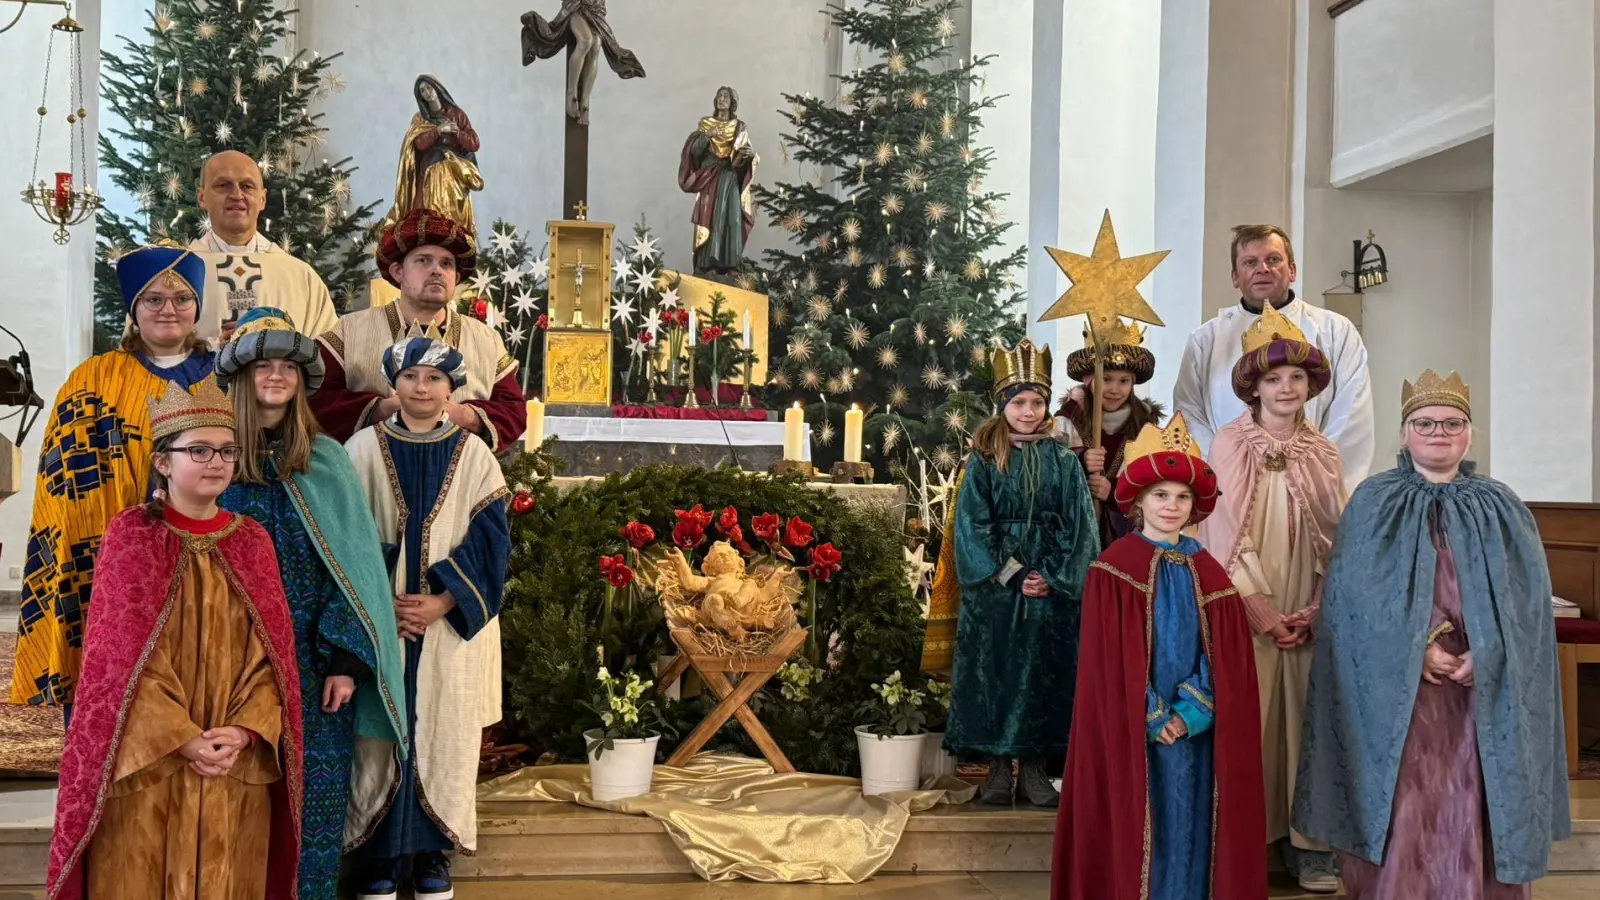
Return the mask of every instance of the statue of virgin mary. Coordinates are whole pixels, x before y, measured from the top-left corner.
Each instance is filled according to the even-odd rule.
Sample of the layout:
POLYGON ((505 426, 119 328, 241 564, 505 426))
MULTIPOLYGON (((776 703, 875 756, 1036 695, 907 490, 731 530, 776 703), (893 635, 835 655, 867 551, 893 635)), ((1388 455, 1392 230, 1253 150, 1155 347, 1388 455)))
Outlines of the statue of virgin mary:
POLYGON ((414 88, 418 109, 403 140, 396 179, 395 201, 385 220, 385 225, 396 223, 414 208, 428 208, 451 217, 469 234, 477 234, 470 193, 482 189, 484 185, 476 160, 479 138, 466 114, 454 101, 447 89, 433 76, 425 74, 417 77, 414 88))

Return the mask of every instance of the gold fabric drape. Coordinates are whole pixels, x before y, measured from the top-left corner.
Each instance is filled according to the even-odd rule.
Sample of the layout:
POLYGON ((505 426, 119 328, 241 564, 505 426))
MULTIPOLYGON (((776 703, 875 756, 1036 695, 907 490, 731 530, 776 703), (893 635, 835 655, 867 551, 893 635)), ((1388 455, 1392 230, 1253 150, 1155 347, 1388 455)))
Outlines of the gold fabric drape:
POLYGON ((962 804, 973 798, 975 787, 947 775, 928 780, 923 789, 869 797, 861 794, 858 779, 800 773, 775 774, 767 762, 738 756, 705 753, 697 755, 683 768, 655 766, 651 793, 613 802, 595 801, 590 795, 587 765, 542 766, 523 769, 480 784, 477 798, 480 804, 508 801, 574 802, 585 806, 650 817, 662 825, 701 877, 714 881, 744 878, 765 882, 858 883, 870 877, 890 859, 911 815, 942 803, 962 804))

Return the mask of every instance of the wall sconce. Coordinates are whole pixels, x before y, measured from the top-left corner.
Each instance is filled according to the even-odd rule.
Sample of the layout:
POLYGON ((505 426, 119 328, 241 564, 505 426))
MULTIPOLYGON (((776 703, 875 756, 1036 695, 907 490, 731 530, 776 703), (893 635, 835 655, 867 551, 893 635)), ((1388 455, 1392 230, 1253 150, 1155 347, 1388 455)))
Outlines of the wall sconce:
POLYGON ((1353 241, 1353 267, 1351 271, 1341 272, 1341 277, 1352 277, 1354 290, 1358 293, 1363 293, 1366 289, 1387 283, 1388 269, 1386 254, 1382 247, 1376 244, 1374 232, 1368 231, 1365 242, 1358 239, 1353 241))

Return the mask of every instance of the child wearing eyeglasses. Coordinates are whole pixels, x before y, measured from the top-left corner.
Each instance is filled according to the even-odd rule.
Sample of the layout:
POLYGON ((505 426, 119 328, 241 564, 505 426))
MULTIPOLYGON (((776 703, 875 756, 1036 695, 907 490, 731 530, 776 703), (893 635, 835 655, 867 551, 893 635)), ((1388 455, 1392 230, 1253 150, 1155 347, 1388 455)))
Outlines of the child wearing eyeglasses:
POLYGON ((112 518, 99 549, 98 568, 74 715, 63 756, 48 878, 51 897, 191 900, 228 896, 292 896, 298 855, 302 761, 298 683, 293 630, 272 541, 257 522, 219 509, 218 498, 231 483, 238 455, 232 408, 210 379, 191 394, 175 384, 150 403, 153 498, 112 518))
POLYGON ((1302 719, 1313 651, 1309 644, 1317 622, 1321 580, 1346 499, 1339 450, 1305 417, 1306 404, 1328 387, 1333 372, 1325 355, 1289 319, 1268 305, 1242 338, 1242 353, 1231 373, 1234 392, 1249 408, 1217 433, 1209 458, 1223 493, 1214 515, 1201 526, 1201 541, 1223 565, 1243 599, 1253 630, 1260 707, 1262 764, 1269 842, 1278 842, 1286 865, 1305 891, 1331 894, 1339 887, 1331 849, 1290 830, 1290 815, 1300 751, 1302 719))

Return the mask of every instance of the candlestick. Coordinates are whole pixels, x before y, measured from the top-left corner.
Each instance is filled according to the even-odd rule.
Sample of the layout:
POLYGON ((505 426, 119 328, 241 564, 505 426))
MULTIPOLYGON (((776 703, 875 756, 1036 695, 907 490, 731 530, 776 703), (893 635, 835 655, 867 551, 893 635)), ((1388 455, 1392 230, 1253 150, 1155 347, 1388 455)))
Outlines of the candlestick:
MULTIPOLYGON (((685 409, 695 409, 699 407, 695 386, 695 363, 696 347, 692 341, 688 349, 688 377, 684 405, 685 409)), ((693 314, 691 310, 691 322, 693 322, 693 314)), ((691 324, 691 336, 693 333, 691 324)))
POLYGON ((804 413, 797 400, 790 409, 785 410, 784 417, 784 459, 790 461, 798 461, 803 459, 803 451, 805 436, 805 424, 804 413))
POLYGON ((859 405, 853 403, 851 409, 845 412, 844 427, 844 462, 857 463, 861 462, 864 413, 860 410, 859 405))
POLYGON ((545 421, 545 405, 539 398, 535 397, 528 400, 526 404, 526 424, 524 440, 525 446, 529 452, 537 449, 544 443, 545 421))

